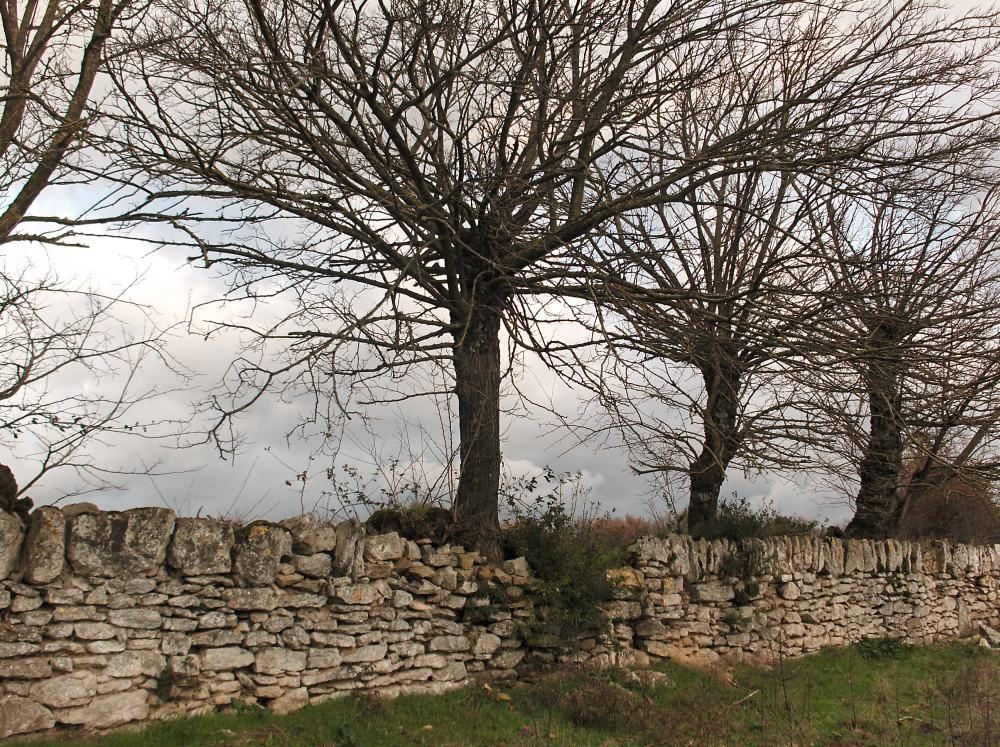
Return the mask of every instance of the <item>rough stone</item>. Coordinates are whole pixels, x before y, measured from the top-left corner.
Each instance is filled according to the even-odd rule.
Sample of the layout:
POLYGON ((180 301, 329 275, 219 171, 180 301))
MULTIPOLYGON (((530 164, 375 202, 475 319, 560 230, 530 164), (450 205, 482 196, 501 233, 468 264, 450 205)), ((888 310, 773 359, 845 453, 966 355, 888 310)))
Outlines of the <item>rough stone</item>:
POLYGON ((106 623, 96 622, 81 622, 74 625, 74 633, 77 638, 90 641, 103 640, 108 640, 116 637, 116 631, 114 627, 106 623))
POLYGON ((24 531, 20 519, 14 515, 0 510, 0 581, 6 578, 17 568, 19 556, 24 535, 24 531))
POLYGON ((484 633, 477 637, 472 646, 471 652, 476 655, 492 655, 496 650, 500 648, 502 641, 500 637, 490 633, 484 633))
POLYGON ((202 653, 201 664, 201 669, 216 671, 225 671, 247 667, 253 664, 255 660, 254 655, 245 649, 237 647, 209 648, 202 653))
POLYGON ((222 594, 227 606, 234 610, 259 610, 268 611, 277 608, 278 596, 276 591, 270 588, 238 588, 236 589, 228 589, 222 594))
POLYGON ((64 708, 85 705, 97 694, 97 676, 93 672, 81 671, 33 683, 29 692, 29 697, 33 700, 53 708, 64 708))
POLYGON ((98 696, 87 706, 63 711, 58 714, 58 721, 67 724, 77 724, 92 729, 107 729, 133 721, 145 720, 149 712, 148 696, 145 690, 131 690, 124 692, 98 696))
POLYGON ((236 542, 233 563, 233 573, 238 583, 244 586, 266 586, 273 583, 277 574, 279 564, 292 554, 292 541, 290 532, 283 527, 265 522, 256 522, 236 530, 236 542))
POLYGON ((66 522, 61 510, 51 506, 41 506, 32 513, 22 552, 22 565, 25 571, 25 578, 26 583, 45 584, 51 582, 62 573, 65 560, 65 536, 66 522))
POLYGON ((359 551, 359 545, 363 547, 363 542, 365 534, 365 528, 356 519, 350 519, 338 525, 335 532, 336 540, 336 547, 334 557, 334 574, 343 576, 359 577, 363 560, 359 551))
POLYGON ((41 649, 37 644, 21 641, 13 642, 0 642, 0 658, 8 658, 21 657, 36 653, 41 649))
POLYGON ((469 639, 464 636, 452 635, 438 636, 431 639, 428 643, 428 651, 461 652, 468 651, 471 646, 469 639))
POLYGON ((56 725, 55 719, 51 711, 46 707, 28 698, 8 694, 0 697, 0 740, 18 734, 26 734, 51 728, 56 725))
POLYGON ((781 585, 779 591, 780 596, 784 599, 791 601, 793 601, 799 598, 801 594, 799 587, 795 583, 790 581, 781 585))
POLYGON ((24 658, 20 659, 0 659, 0 680, 7 679, 42 679, 52 676, 52 668, 48 658, 24 658))
POLYGON ((111 610, 109 613, 109 619, 112 624, 119 627, 141 629, 156 629, 161 627, 162 623, 162 615, 155 610, 134 608, 132 609, 123 609, 111 610))
POLYGON ((229 573, 232 566, 231 553, 235 540, 233 528, 221 522, 202 518, 179 518, 167 553, 167 563, 183 575, 190 576, 221 574, 229 573))
POLYGON ((373 645, 365 646, 342 652, 342 663, 360 663, 378 661, 384 659, 389 648, 384 644, 373 645))
POLYGON ((278 523, 290 531, 292 538, 294 552, 301 555, 310 555, 322 552, 331 554, 336 548, 336 531, 334 526, 319 523, 313 515, 307 514, 282 521, 278 523))
POLYGON ((176 517, 172 510, 157 508, 141 508, 120 512, 96 513, 81 513, 70 518, 66 555, 74 571, 80 575, 113 578, 126 577, 132 575, 152 575, 162 566, 176 517))
POLYGON ((502 565, 503 570, 512 576, 527 576, 532 575, 527 561, 524 557, 520 557, 510 560, 504 561, 502 565))
POLYGON ((164 656, 154 651, 125 651, 111 658, 104 671, 105 675, 113 677, 135 677, 143 674, 149 676, 156 676, 165 668, 166 661, 164 656))
POLYGON ((725 602, 733 599, 735 595, 733 585, 716 582, 704 582, 692 586, 691 593, 691 597, 697 601, 714 602, 725 602))
POLYGON ((330 555, 326 553, 318 553, 310 555, 297 555, 293 556, 293 563, 297 572, 309 578, 326 578, 330 576, 332 571, 332 559, 330 555))
POLYGON ((282 695, 271 702, 270 707, 275 713, 280 715, 292 712, 308 704, 309 700, 308 690, 304 687, 300 687, 286 692, 282 695))
POLYGON ((366 540, 365 555, 366 560, 375 562, 397 560, 403 557, 405 550, 405 542, 395 531, 390 533, 368 536, 366 540))
POLYGON ((294 651, 283 648, 266 648, 256 652, 254 671, 261 674, 282 674, 288 672, 301 672, 306 668, 308 655, 305 651, 294 651))
POLYGON ((370 584, 357 584, 337 587, 335 590, 335 597, 345 603, 353 605, 369 605, 373 603, 378 595, 376 587, 370 584))

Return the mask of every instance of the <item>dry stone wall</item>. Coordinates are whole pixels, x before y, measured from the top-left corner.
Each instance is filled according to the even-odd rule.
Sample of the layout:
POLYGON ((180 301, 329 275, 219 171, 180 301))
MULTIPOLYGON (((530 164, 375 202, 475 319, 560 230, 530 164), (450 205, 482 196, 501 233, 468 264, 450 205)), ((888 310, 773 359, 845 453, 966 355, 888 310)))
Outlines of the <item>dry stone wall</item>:
MULTIPOLYGON (((369 536, 357 521, 323 526, 308 516, 238 527, 206 519, 179 518, 165 508, 107 512, 82 504, 64 509, 39 507, 25 527, 17 516, 0 512, 0 738, 58 727, 110 728, 129 722, 209 711, 238 699, 285 711, 354 691, 442 691, 478 677, 512 677, 529 662, 556 659, 553 651, 525 651, 518 624, 531 615, 531 573, 522 558, 493 567, 462 547, 404 540, 394 533, 369 536)), ((630 567, 614 570, 619 598, 607 606, 608 628, 583 639, 571 660, 645 665, 658 657, 794 655, 867 637, 899 637, 915 643, 974 633, 995 637, 1000 548, 788 538, 740 546, 676 536, 635 542, 630 567)))

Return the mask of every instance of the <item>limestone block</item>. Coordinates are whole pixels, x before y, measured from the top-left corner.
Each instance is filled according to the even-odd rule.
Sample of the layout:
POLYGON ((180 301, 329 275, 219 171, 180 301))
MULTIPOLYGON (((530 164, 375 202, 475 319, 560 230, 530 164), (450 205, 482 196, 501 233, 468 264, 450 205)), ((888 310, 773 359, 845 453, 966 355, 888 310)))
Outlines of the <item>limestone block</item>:
POLYGON ((132 608, 111 610, 108 616, 111 624, 119 627, 150 630, 160 628, 162 624, 162 617, 160 613, 153 609, 132 608))
POLYGON ((141 675, 156 676, 163 670, 166 664, 166 658, 156 651, 144 650, 135 651, 131 650, 122 652, 111 658, 103 672, 104 675, 112 677, 124 677, 131 678, 141 675))
POLYGON ((340 666, 342 660, 340 651, 336 649, 311 649, 308 653, 308 669, 330 669, 340 666))
POLYGON ((11 642, 0 642, 0 658, 4 659, 9 658, 21 657, 36 653, 40 651, 40 647, 36 644, 25 641, 13 641, 11 642))
POLYGON ((116 578, 134 575, 153 575, 160 569, 166 557, 167 548, 175 522, 175 514, 171 510, 159 508, 140 508, 121 512, 81 513, 70 518, 66 555, 74 571, 80 575, 116 578))
POLYGON ((332 559, 329 554, 320 552, 310 555, 294 555, 292 559, 297 573, 310 578, 326 578, 330 576, 332 572, 332 559))
POLYGON ((288 672, 300 672, 306 669, 308 654, 304 651, 294 651, 283 648, 266 648, 256 652, 255 658, 254 671, 260 674, 268 674, 279 675, 288 672))
POLYGON ((850 575, 862 570, 864 566, 864 544, 862 540, 852 539, 845 540, 845 558, 843 574, 850 575))
POLYGON ((59 712, 56 717, 60 723, 81 725, 93 729, 106 729, 133 721, 143 720, 149 715, 148 696, 146 690, 132 690, 124 692, 98 696, 87 706, 59 712))
POLYGON ((378 661, 384 659, 388 650, 387 644, 378 644, 365 646, 342 652, 342 663, 364 663, 378 661))
POLYGON ((641 605, 638 601, 618 600, 602 605, 602 607, 610 619, 614 621, 631 620, 639 618, 642 613, 641 605))
POLYGON ((347 604, 358 605, 369 605, 373 603, 378 596, 378 592, 375 586, 371 584, 351 584, 334 588, 334 596, 339 600, 347 604))
POLYGON ((365 527, 355 519, 350 519, 338 525, 335 530, 336 542, 336 547, 334 555, 334 574, 341 576, 361 577, 363 570, 363 555, 361 551, 364 547, 365 527))
POLYGON ((524 659, 525 651, 518 649, 504 649, 490 660, 489 666, 494 669, 513 669, 524 659))
POLYGON ((405 541, 395 532, 368 536, 365 543, 365 560, 375 562, 397 560, 403 557, 405 550, 405 541))
POLYGON ((698 601, 713 602, 723 602, 728 601, 734 598, 735 592, 732 585, 719 582, 704 582, 692 585, 691 590, 691 598, 698 601))
POLYGON ((289 530, 292 536, 294 552, 301 555, 311 555, 322 552, 327 553, 333 552, 336 548, 337 539, 335 527, 328 524, 320 524, 312 514, 307 514, 281 521, 279 524, 289 530))
POLYGON ((802 593, 799 588, 794 582, 790 581, 789 582, 782 584, 779 589, 779 595, 784 599, 792 601, 798 599, 802 593))
POLYGON ((0 580, 5 579, 16 569, 24 535, 24 531, 20 519, 13 514, 0 510, 0 580))
POLYGON ((52 676, 52 668, 48 658, 21 658, 17 659, 0 659, 0 680, 7 679, 43 679, 52 676))
POLYGON ((79 622, 74 625, 74 633, 77 638, 89 641, 108 640, 116 637, 116 631, 113 626, 106 623, 96 622, 79 622))
POLYGON ((244 634, 238 630, 222 629, 214 629, 195 633, 190 636, 190 640, 193 646, 208 647, 217 647, 234 645, 238 645, 244 643, 244 634))
POLYGON ((456 635, 434 636, 428 643, 428 651, 461 652, 467 651, 472 647, 469 639, 464 636, 456 635))
POLYGON ((270 707, 275 713, 280 715, 289 713, 303 707, 309 703, 309 696, 306 687, 300 687, 295 689, 288 691, 270 703, 270 707))
POLYGON ((273 588, 236 588, 225 590, 222 596, 226 605, 233 610, 259 610, 268 611, 277 608, 278 594, 273 588))
POLYGON ((827 541, 827 563, 826 567, 828 572, 831 576, 840 576, 844 574, 845 570, 846 552, 845 553, 844 541, 838 538, 832 538, 827 541))
POLYGON ((57 708, 75 707, 88 704, 93 697, 97 695, 97 676, 92 672, 82 671, 72 673, 33 683, 29 692, 29 696, 32 700, 50 707, 57 708))
POLYGON ((26 583, 45 584, 50 582, 62 574, 65 558, 65 536, 66 522, 61 510, 51 506, 38 507, 31 515, 30 521, 22 552, 22 566, 25 570, 25 579, 26 583))
POLYGON ((205 670, 218 671, 223 671, 247 667, 253 664, 255 660, 254 655, 245 649, 237 647, 210 648, 202 652, 201 659, 201 668, 205 670))
POLYGON ((432 677, 435 681, 454 682, 459 682, 465 679, 468 675, 467 669, 464 662, 450 662, 445 666, 433 672, 432 677))
POLYGON ((256 522, 236 530, 236 542, 233 563, 233 573, 238 583, 248 587, 265 586, 273 583, 277 574, 279 564, 292 553, 292 544, 291 535, 287 529, 278 525, 265 522, 256 522))
POLYGON ((524 557, 519 557, 511 560, 504 561, 502 567, 504 571, 513 576, 531 576, 531 571, 527 561, 524 557))
POLYGON ((167 563, 183 575, 188 576, 223 574, 230 572, 232 564, 231 553, 235 540, 234 532, 231 526, 210 519, 196 518, 179 518, 167 551, 167 563))
POLYGON ((188 635, 180 633, 166 633, 162 639, 160 649, 163 654, 167 656, 182 656, 187 655, 190 650, 192 644, 188 635))
POLYGON ((483 633, 476 638, 472 645, 471 652, 476 655, 491 655, 500 647, 502 642, 499 636, 489 633, 483 633))
POLYGON ((25 734, 51 728, 55 725, 55 720, 51 711, 44 706, 30 699, 13 695, 0 696, 0 739, 4 739, 10 736, 18 734, 25 734))

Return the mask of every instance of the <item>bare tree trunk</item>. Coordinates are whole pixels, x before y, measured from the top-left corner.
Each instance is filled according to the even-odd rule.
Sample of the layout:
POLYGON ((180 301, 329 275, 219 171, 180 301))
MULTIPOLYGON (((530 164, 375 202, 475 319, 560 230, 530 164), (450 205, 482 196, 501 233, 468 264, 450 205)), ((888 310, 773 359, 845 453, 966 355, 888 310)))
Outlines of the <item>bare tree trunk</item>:
POLYGON ((903 464, 902 430, 899 415, 901 404, 897 378, 889 366, 873 365, 865 377, 865 383, 870 409, 870 428, 868 440, 859 470, 860 485, 856 500, 856 512, 846 529, 847 535, 859 537, 880 537, 890 533, 897 504, 903 464))
POLYGON ((697 534, 716 520, 720 491, 725 478, 728 465, 737 452, 738 442, 738 422, 740 375, 734 365, 718 364, 702 369, 707 396, 707 404, 704 416, 704 440, 698 457, 689 466, 690 495, 688 513, 688 529, 693 534, 697 534))
POLYGON ((499 334, 501 320, 498 307, 476 306, 457 332, 453 350, 458 405, 460 440, 460 477, 454 503, 454 514, 461 535, 481 553, 491 560, 501 560, 500 529, 498 514, 498 494, 501 462, 499 417, 501 368, 499 334))

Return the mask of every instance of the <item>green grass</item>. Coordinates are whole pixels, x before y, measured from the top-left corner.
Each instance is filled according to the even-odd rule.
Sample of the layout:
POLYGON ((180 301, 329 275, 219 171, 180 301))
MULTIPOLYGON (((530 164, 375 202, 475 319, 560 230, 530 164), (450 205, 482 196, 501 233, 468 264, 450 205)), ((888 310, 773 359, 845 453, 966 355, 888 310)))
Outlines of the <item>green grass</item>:
POLYGON ((210 716, 159 722, 143 730, 95 737, 62 733, 57 741, 30 740, 31 746, 81 744, 109 747, 224 745, 554 745, 894 745, 1000 745, 1000 658, 984 650, 962 645, 907 647, 881 640, 793 660, 773 660, 768 667, 734 666, 725 671, 703 672, 668 664, 657 669, 665 676, 660 684, 641 683, 625 672, 566 671, 538 676, 534 682, 468 688, 438 696, 407 696, 386 702, 368 697, 344 698, 280 717, 253 707, 210 716))

